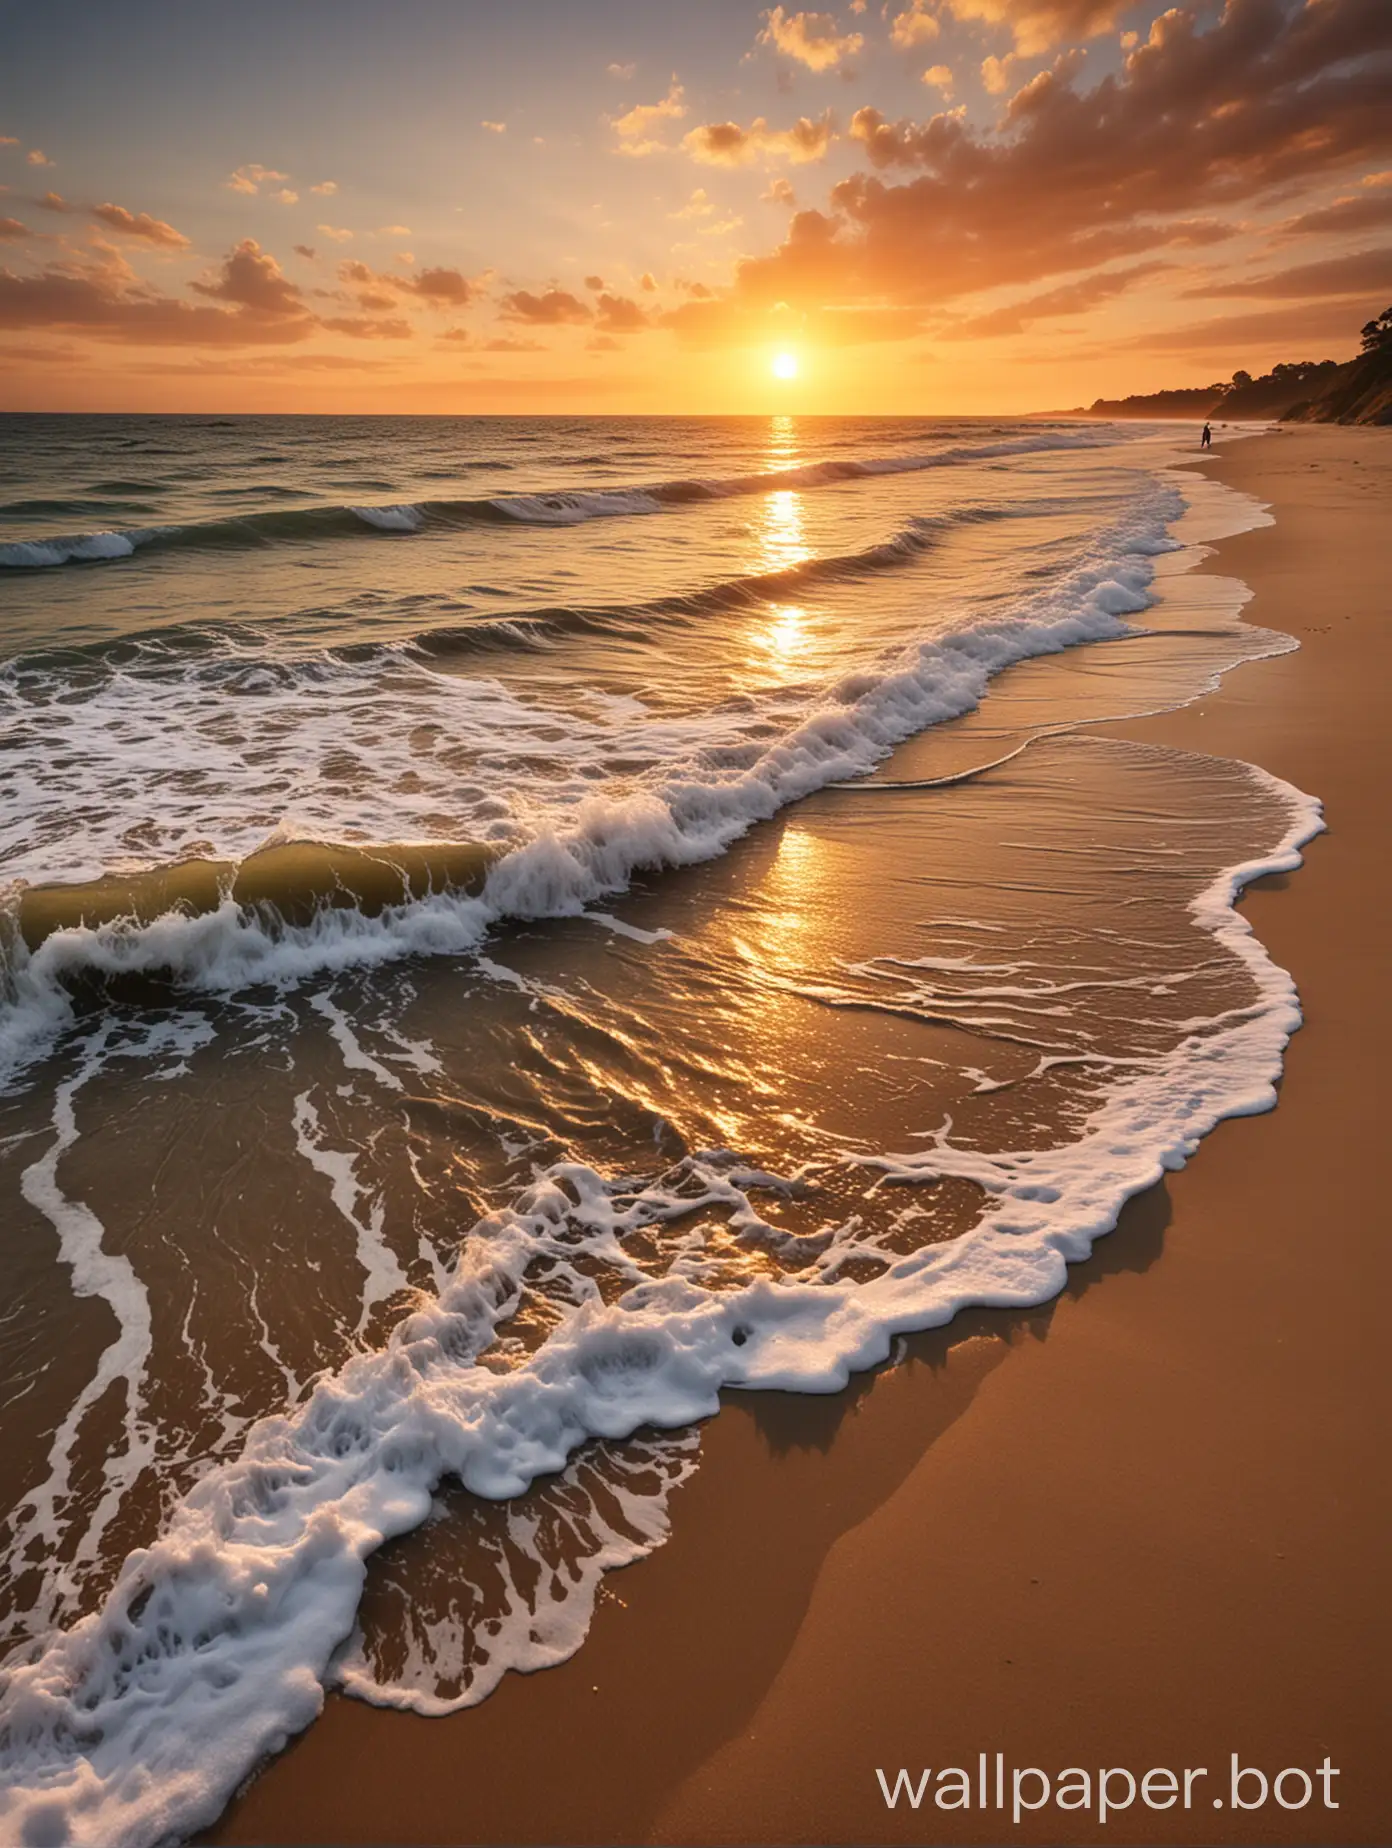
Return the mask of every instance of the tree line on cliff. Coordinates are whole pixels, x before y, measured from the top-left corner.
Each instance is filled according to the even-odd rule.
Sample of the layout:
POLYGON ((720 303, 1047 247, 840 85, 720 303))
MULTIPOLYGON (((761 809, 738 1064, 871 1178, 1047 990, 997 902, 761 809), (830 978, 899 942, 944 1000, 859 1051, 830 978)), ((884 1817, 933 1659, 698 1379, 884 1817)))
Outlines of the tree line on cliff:
POLYGON ((1258 378, 1239 368, 1230 381, 1094 401, 1083 415, 1111 418, 1216 418, 1235 421, 1277 419, 1296 422, 1392 424, 1392 310, 1391 306, 1362 327, 1360 354, 1343 365, 1331 359, 1280 364, 1258 378))

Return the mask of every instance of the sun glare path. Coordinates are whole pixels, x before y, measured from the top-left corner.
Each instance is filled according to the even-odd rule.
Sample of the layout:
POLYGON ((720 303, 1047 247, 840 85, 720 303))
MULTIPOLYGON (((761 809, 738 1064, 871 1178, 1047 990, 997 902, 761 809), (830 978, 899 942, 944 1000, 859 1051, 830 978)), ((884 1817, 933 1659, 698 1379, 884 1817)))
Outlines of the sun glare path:
POLYGON ((784 350, 775 355, 772 361, 772 371, 774 376, 782 380, 792 380, 798 376, 799 364, 796 354, 784 350))

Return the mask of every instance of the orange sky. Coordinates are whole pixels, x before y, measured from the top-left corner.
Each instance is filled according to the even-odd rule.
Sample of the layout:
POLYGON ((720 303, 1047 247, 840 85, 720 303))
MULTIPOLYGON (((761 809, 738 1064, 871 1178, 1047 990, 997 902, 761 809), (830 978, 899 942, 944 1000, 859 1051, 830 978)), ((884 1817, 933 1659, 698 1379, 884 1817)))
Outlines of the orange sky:
POLYGON ((1392 7, 1387 0, 1249 0, 1169 10, 1093 0, 852 0, 834 13, 670 0, 543 0, 529 9, 411 0, 389 14, 360 0, 190 10, 166 0, 130 0, 117 23, 60 0, 14 29, 0 121, 0 409, 590 412, 733 411, 986 412, 1070 407, 1104 394, 1213 380, 1295 359, 1349 356, 1361 323, 1392 300, 1392 7), (796 377, 773 376, 779 353, 796 359, 796 377))

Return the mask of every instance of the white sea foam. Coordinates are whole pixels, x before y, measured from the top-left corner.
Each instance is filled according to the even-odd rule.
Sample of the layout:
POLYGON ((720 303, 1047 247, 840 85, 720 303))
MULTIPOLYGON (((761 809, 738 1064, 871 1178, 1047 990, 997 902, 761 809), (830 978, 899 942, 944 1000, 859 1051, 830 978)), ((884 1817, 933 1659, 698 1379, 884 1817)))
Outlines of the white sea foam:
MULTIPOLYGON (((144 926, 133 921, 55 931, 32 953, 16 937, 0 970, 0 1080, 46 1046, 71 1017, 66 988, 73 976, 161 973, 198 992, 232 992, 258 983, 293 984, 312 974, 419 954, 454 954, 473 947, 497 919, 571 915, 624 888, 638 869, 689 865, 718 854, 755 823, 822 787, 865 773, 907 737, 976 707, 993 675, 1020 661, 1130 632, 1127 619, 1146 610, 1155 557, 1175 547, 1165 529, 1182 505, 1174 489, 1161 487, 1142 497, 1135 511, 1092 549, 1085 561, 1021 604, 1018 614, 966 621, 814 694, 822 701, 770 741, 724 754, 719 747, 743 742, 742 715, 695 723, 653 722, 659 771, 647 782, 616 795, 592 794, 582 776, 528 829, 496 822, 503 846, 520 841, 494 865, 479 898, 442 893, 368 917, 350 907, 327 910, 304 927, 275 923, 230 902, 194 918, 172 913, 144 926)), ((633 739, 634 722, 626 717, 602 725, 573 720, 566 736, 545 748, 592 759, 598 748, 633 739)), ((482 701, 495 722, 510 712, 520 727, 547 723, 495 684, 470 682, 469 700, 482 701)), ((476 808, 485 839, 502 805, 485 789, 476 808)), ((452 700, 458 683, 417 669, 452 700)), ((335 708, 321 697, 318 723, 333 725, 335 708)), ((191 799, 204 806, 213 799, 199 782, 191 799)), ((280 838, 321 832, 282 827, 280 838)), ((144 737, 140 750, 157 753, 159 741, 144 737)))
POLYGON ((130 557, 139 545, 153 535, 143 532, 117 532, 111 531, 42 540, 12 542, 0 545, 0 568, 39 568, 74 562, 93 562, 130 557))
POLYGON ((616 1449, 603 1444, 581 1452, 558 1478, 521 1506, 508 1506, 485 1528, 479 1520, 461 1522, 448 1506, 441 1508, 425 1575, 432 1608, 422 1611, 422 1587, 416 1574, 402 1590, 400 1617, 390 1636, 391 1660, 384 1662, 378 1640, 357 1627, 330 1667, 332 1685, 371 1703, 439 1717, 483 1702, 508 1672, 534 1672, 569 1659, 585 1640, 605 1574, 641 1559, 663 1544, 669 1533, 668 1498, 698 1467, 699 1433, 689 1430, 644 1435, 616 1449))
POLYGON ((354 1358, 292 1413, 254 1426, 239 1457, 209 1473, 179 1505, 158 1541, 131 1555, 105 1605, 8 1673, 0 1703, 1 1818, 15 1840, 135 1848, 184 1835, 211 1821, 248 1770, 317 1714, 337 1646, 352 1635, 369 1554, 429 1516, 435 1484, 452 1474, 482 1497, 515 1497, 594 1436, 620 1439, 645 1424, 674 1429, 714 1414, 722 1387, 838 1391, 852 1373, 886 1359, 898 1334, 941 1325, 968 1306, 1026 1307, 1050 1299, 1131 1197, 1186 1162, 1219 1119, 1271 1108, 1284 1044, 1301 1020, 1291 978, 1272 963, 1233 903, 1247 881, 1300 864, 1300 848, 1321 826, 1317 803, 1255 769, 1249 774, 1289 817, 1285 835, 1269 854, 1223 872, 1192 903, 1194 922, 1251 977, 1251 1004, 1202 1023, 1103 1098, 1077 1136, 1060 1147, 993 1154, 954 1146, 944 1130, 922 1151, 848 1156, 904 1181, 959 1175, 982 1185, 991 1202, 970 1233, 896 1259, 868 1284, 843 1280, 833 1239, 816 1282, 765 1280, 714 1292, 673 1270, 654 1280, 630 1265, 633 1287, 609 1306, 593 1296, 565 1316, 536 1354, 506 1374, 474 1364, 517 1301, 527 1267, 542 1255, 591 1249, 622 1270, 624 1235, 643 1225, 723 1208, 744 1234, 763 1225, 746 1189, 772 1177, 744 1174, 721 1152, 692 1158, 650 1184, 614 1183, 578 1163, 554 1166, 509 1207, 476 1225, 448 1287, 405 1319, 382 1351, 354 1358))
POLYGON ((420 508, 410 503, 391 506, 349 506, 348 511, 369 526, 384 531, 412 533, 420 531, 425 523, 425 516, 420 508))

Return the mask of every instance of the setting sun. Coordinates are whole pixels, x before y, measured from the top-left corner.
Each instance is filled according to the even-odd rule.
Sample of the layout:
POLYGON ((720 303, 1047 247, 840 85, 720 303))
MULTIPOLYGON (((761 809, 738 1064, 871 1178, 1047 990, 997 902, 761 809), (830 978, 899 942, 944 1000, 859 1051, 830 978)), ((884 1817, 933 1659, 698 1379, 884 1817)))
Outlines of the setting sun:
POLYGON ((773 358, 771 368, 774 376, 781 380, 792 380, 798 376, 799 364, 797 356, 790 351, 781 351, 773 358))

